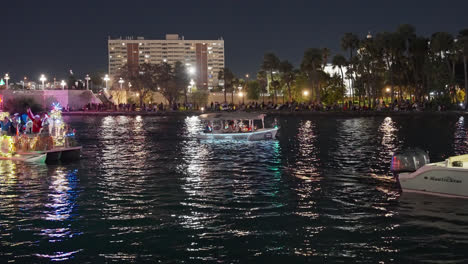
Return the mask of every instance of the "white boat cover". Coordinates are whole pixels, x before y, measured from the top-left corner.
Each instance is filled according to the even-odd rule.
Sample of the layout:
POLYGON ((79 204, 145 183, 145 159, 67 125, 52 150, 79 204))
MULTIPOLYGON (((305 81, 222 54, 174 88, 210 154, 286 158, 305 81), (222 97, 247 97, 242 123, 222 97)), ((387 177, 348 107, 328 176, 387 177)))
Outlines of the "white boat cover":
POLYGON ((213 113, 203 114, 199 116, 200 119, 209 120, 260 120, 264 118, 265 114, 253 113, 238 113, 232 112, 234 113, 213 113))

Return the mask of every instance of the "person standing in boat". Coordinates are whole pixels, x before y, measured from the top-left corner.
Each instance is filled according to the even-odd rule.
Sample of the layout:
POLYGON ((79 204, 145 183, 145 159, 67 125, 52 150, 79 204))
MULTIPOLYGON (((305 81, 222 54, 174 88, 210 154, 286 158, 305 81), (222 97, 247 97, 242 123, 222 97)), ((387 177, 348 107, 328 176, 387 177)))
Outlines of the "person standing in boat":
POLYGON ((10 134, 13 135, 19 135, 22 129, 20 117, 18 113, 15 113, 12 117, 12 122, 10 128, 10 134))
POLYGON ((5 116, 3 121, 0 121, 1 130, 1 134, 3 135, 7 135, 9 131, 11 126, 11 122, 7 116, 5 116))
POLYGON ((28 117, 32 120, 33 124, 32 129, 32 133, 39 133, 42 127, 42 121, 39 115, 34 115, 29 107, 27 110, 28 117))

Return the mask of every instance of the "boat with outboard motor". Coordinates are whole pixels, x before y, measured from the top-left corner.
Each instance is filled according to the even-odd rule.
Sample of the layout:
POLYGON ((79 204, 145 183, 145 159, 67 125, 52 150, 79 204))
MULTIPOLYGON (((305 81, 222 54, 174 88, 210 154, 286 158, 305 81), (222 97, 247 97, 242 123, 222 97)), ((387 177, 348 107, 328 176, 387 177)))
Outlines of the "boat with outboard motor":
POLYGON ((407 192, 420 193, 447 197, 462 198, 468 198, 468 155, 463 155, 450 157, 443 162, 429 163, 429 157, 426 152, 419 150, 409 150, 392 155, 391 170, 397 178, 403 192, 407 192))
POLYGON ((276 124, 271 128, 265 128, 264 114, 248 113, 210 113, 200 115, 199 118, 205 122, 205 127, 203 131, 197 135, 197 139, 210 140, 242 140, 253 141, 274 139, 276 136, 279 128, 276 124))

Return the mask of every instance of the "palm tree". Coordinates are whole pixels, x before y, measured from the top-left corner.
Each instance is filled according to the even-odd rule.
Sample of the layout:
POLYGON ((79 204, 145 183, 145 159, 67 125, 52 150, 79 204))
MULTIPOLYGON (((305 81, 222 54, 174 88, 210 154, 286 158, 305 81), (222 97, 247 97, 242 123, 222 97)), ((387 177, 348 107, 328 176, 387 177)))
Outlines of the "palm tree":
POLYGON ((262 95, 263 103, 265 103, 265 93, 267 92, 266 88, 268 84, 267 75, 268 74, 264 71, 259 71, 257 74, 257 81, 259 82, 261 90, 262 95))
MULTIPOLYGON (((224 101, 226 104, 226 90, 224 78, 224 69, 221 69, 218 73, 217 79, 220 80, 221 80, 224 82, 222 83, 223 87, 224 101)), ((221 82, 220 85, 221 87, 221 82)))
POLYGON ((188 90, 188 86, 190 82, 190 81, 187 74, 187 70, 184 64, 183 64, 179 61, 178 60, 175 64, 173 69, 175 82, 179 89, 183 90, 184 96, 184 102, 187 106, 188 100, 188 94, 187 96, 188 90))
POLYGON ((241 79, 240 79, 236 77, 235 76, 232 80, 231 98, 231 103, 234 104, 234 93, 237 88, 241 85, 241 79))
POLYGON ((261 68, 270 74, 270 84, 273 84, 274 94, 274 98, 277 103, 277 89, 273 73, 275 71, 279 68, 280 61, 278 57, 273 53, 265 53, 261 68))
POLYGON ((344 51, 349 50, 350 54, 349 58, 350 60, 353 56, 354 51, 359 47, 359 40, 358 36, 352 33, 345 33, 341 40, 341 46, 344 51))
POLYGON ((310 48, 305 51, 303 59, 301 65, 301 70, 306 73, 310 84, 314 93, 314 96, 317 102, 320 102, 320 95, 318 74, 318 70, 321 70, 323 59, 323 54, 321 49, 314 48, 310 48))
POLYGON ((394 102, 394 73, 398 59, 402 57, 401 55, 405 47, 404 39, 401 35, 397 33, 384 32, 377 34, 375 39, 379 49, 381 49, 383 58, 385 63, 389 78, 391 89, 390 91, 391 95, 391 101, 394 102))
POLYGON ((427 80, 425 68, 428 66, 428 54, 429 48, 428 43, 428 39, 423 37, 415 37, 410 43, 408 55, 410 62, 410 66, 409 70, 413 73, 413 84, 415 87, 415 94, 417 94, 417 98, 422 98, 424 94, 424 88, 427 87, 427 80))
POLYGON ((446 32, 437 32, 432 35, 430 45, 431 51, 438 55, 440 60, 444 60, 446 62, 449 72, 451 72, 451 69, 448 55, 453 48, 454 40, 452 35, 446 32))
POLYGON ((337 66, 340 69, 342 81, 344 84, 344 79, 343 66, 344 68, 347 64, 347 61, 345 57, 339 53, 332 58, 332 62, 333 68, 334 70, 337 66))
POLYGON ((295 78, 294 66, 289 62, 290 61, 285 60, 280 63, 279 70, 282 75, 282 79, 283 83, 287 86, 289 102, 292 102, 291 87, 292 83, 294 82, 295 78))
POLYGON ((322 51, 323 60, 322 61, 322 70, 324 69, 328 61, 328 59, 331 53, 330 49, 326 48, 323 48, 322 51))
POLYGON ((229 91, 227 90, 232 88, 232 82, 234 78, 234 75, 229 68, 224 68, 218 72, 218 80, 223 80, 224 82, 224 92, 223 90, 224 96, 224 103, 227 103, 226 93, 229 91))
POLYGON ((468 49, 468 29, 464 29, 459 32, 458 39, 457 43, 458 42, 462 52, 463 57, 464 73, 465 93, 465 97, 464 102, 465 100, 465 110, 468 104, 468 71, 467 67, 468 49))
MULTIPOLYGON (((359 40, 358 36, 352 33, 345 33, 341 40, 341 46, 344 51, 350 50, 349 51, 349 56, 348 60, 349 64, 348 66, 349 68, 349 72, 355 72, 353 67, 352 60, 353 62, 354 51, 358 49, 359 45, 359 40)), ((353 81, 350 81, 351 94, 353 98, 353 102, 354 100, 354 94, 353 90, 354 88, 353 81)))

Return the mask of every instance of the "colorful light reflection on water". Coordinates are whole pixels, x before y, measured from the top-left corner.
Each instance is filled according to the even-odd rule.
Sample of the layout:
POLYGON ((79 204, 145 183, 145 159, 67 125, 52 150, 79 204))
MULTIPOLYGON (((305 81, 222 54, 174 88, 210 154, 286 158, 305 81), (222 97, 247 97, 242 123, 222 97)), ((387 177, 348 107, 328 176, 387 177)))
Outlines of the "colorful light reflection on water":
POLYGON ((197 141, 194 137, 203 127, 197 117, 182 118, 109 116, 101 118, 97 117, 68 118, 78 132, 78 140, 84 145, 82 162, 48 166, 29 165, 0 160, 0 262, 31 263, 57 261, 85 263, 126 262, 287 262, 348 262, 393 263, 439 261, 467 262, 466 250, 468 238, 468 208, 465 201, 401 194, 388 171, 389 160, 393 152, 409 147, 419 147, 429 151, 432 160, 440 160, 450 155, 468 153, 465 118, 456 116, 339 118, 327 117, 300 118, 296 117, 278 118, 281 128, 278 140, 257 142, 197 141))

